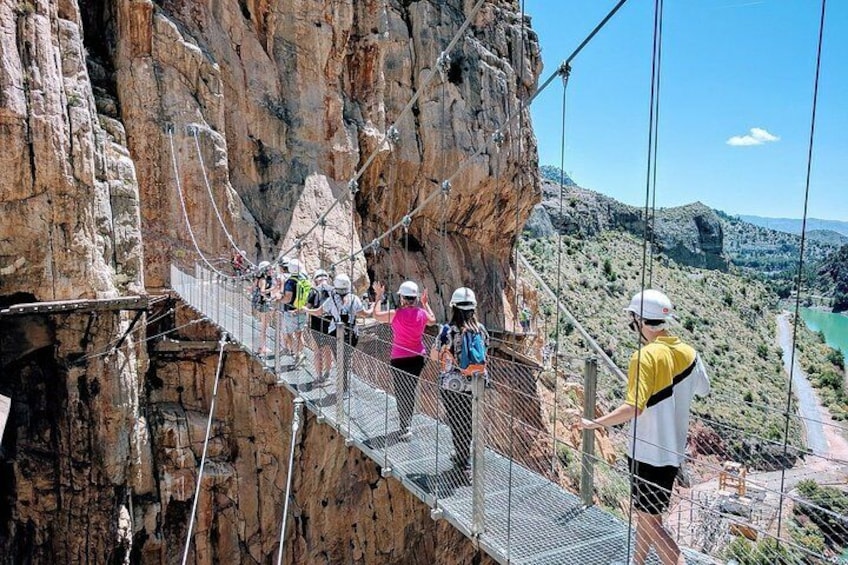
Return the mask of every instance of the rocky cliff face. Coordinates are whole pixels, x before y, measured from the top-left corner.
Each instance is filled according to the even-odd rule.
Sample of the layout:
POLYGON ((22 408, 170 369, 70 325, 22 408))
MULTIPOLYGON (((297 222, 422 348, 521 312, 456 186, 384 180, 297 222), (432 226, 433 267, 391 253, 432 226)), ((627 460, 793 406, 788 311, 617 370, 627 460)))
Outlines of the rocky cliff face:
MULTIPOLYGON (((526 111, 505 128, 506 140, 496 152, 489 139, 533 87, 540 68, 537 40, 528 27, 523 35, 515 1, 487 2, 451 55, 451 63, 398 122, 400 137, 392 151, 378 143, 433 68, 437 56, 471 9, 472 1, 272 1, 25 0, 0 3, 0 215, 0 306, 31 301, 106 298, 166 288, 170 263, 198 259, 195 246, 212 262, 241 246, 254 261, 270 257, 302 236, 332 200, 347 194, 347 182, 376 147, 381 149, 361 177, 356 198, 337 207, 303 252, 309 268, 337 261, 399 220, 483 145, 491 145, 454 177, 452 192, 414 217, 407 238, 396 234, 353 265, 359 278, 415 277, 435 291, 435 304, 457 284, 480 287, 488 323, 509 328, 503 290, 510 279, 508 248, 538 196, 534 141, 526 111)), ((0 553, 37 562, 173 562, 184 541, 216 356, 210 353, 170 354, 140 340, 190 321, 182 308, 177 311, 146 327, 169 310, 158 307, 132 327, 133 312, 81 311, 67 315, 0 317, 0 392, 14 399, 0 457, 0 553)), ((296 470, 295 536, 288 562, 373 563, 487 562, 459 534, 427 517, 427 508, 346 447, 328 428, 307 421, 296 470)), ((194 557, 196 563, 268 561, 277 541, 291 404, 242 354, 228 352, 208 476, 204 478, 194 557)), ((170 336, 188 340, 217 340, 213 328, 194 326, 170 336)))
MULTIPOLYGON (((561 198, 559 183, 544 181, 542 185, 543 199, 533 210, 526 228, 533 237, 554 235, 557 231, 564 234, 591 237, 608 230, 623 230, 642 238, 644 234, 643 210, 620 202, 596 192, 572 184, 563 187, 561 198)), ((654 224, 653 242, 659 252, 680 263, 693 266, 724 270, 729 266, 724 254, 722 222, 716 212, 699 202, 683 206, 657 209, 654 224)))

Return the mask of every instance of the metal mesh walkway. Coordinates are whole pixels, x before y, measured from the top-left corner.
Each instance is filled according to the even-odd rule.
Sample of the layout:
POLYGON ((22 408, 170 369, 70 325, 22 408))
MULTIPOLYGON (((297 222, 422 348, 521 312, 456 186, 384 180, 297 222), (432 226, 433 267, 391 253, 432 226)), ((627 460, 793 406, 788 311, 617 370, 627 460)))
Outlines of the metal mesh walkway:
MULTIPOLYGON (((533 440, 541 423, 530 413, 516 411, 514 402, 504 406, 497 377, 483 407, 485 447, 478 470, 470 475, 454 463, 451 429, 446 425, 435 379, 425 371, 418 385, 417 407, 411 422, 412 438, 401 438, 396 400, 392 387, 386 344, 376 327, 374 333, 365 332, 357 349, 344 344, 343 361, 336 363, 335 377, 319 384, 313 375, 312 360, 316 336, 307 336, 306 360, 295 367, 292 359, 280 356, 273 358, 258 357, 268 370, 277 372, 279 383, 304 399, 308 408, 379 465, 384 476, 392 476, 432 509, 432 517, 445 519, 500 563, 533 564, 593 564, 628 563, 628 522, 596 506, 588 506, 553 480, 555 475, 534 452, 533 440), (339 395, 345 376, 339 367, 347 368, 348 390, 339 395)), ((173 289, 192 307, 253 353, 263 345, 273 349, 276 323, 269 324, 265 337, 252 314, 246 282, 218 277, 197 265, 193 274, 172 265, 171 278, 173 289)), ((514 369, 509 373, 510 384, 518 391, 527 379, 514 369)), ((687 552, 687 563, 717 563, 711 558, 687 552)), ((524 386, 534 386, 532 378, 524 386)))

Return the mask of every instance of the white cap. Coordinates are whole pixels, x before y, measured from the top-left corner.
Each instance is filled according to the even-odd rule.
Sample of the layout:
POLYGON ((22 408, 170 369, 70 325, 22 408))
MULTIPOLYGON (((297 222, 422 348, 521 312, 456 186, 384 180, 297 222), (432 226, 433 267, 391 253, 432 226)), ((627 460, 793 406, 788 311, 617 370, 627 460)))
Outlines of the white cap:
POLYGON ((417 298, 419 295, 419 290, 418 286, 415 282, 411 281, 404 281, 400 286, 398 292, 399 296, 417 298))

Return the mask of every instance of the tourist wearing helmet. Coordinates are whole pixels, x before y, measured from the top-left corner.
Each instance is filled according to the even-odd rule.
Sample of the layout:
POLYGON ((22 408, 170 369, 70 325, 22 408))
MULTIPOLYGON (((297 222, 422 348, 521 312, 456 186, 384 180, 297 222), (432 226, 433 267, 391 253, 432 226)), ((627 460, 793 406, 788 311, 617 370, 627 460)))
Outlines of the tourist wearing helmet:
POLYGON ((299 259, 291 259, 283 265, 283 273, 278 284, 278 293, 282 318, 282 344, 281 353, 293 355, 296 363, 300 363, 304 358, 303 347, 303 332, 306 326, 307 314, 302 309, 309 292, 301 283, 307 275, 299 259))
MULTIPOLYGON (((363 311, 363 305, 361 300, 352 290, 352 284, 349 276, 343 273, 335 276, 331 293, 318 308, 305 310, 310 316, 329 316, 328 335, 335 336, 340 327, 344 327, 344 341, 349 347, 345 348, 344 366, 351 368, 352 350, 358 344, 359 330, 356 324, 356 319, 363 311)), ((343 386, 345 395, 348 389, 348 376, 346 372, 343 386)), ((320 379, 316 376, 318 382, 327 377, 323 374, 320 379)), ((331 350, 335 353, 335 347, 331 350)))
POLYGON ((251 303, 252 307, 260 321, 259 342, 259 346, 257 352, 260 356, 269 354, 270 352, 266 344, 267 338, 267 332, 270 320, 271 300, 271 293, 273 285, 273 277, 271 269, 271 264, 267 261, 261 261, 257 266, 256 272, 252 286, 251 299, 251 303))
POLYGON ((485 367, 489 336, 485 327, 478 321, 476 313, 477 303, 475 293, 470 288, 462 287, 455 290, 450 300, 451 314, 450 321, 442 326, 438 339, 435 352, 440 362, 439 391, 451 432, 454 449, 452 459, 455 467, 467 476, 471 471, 470 450, 472 435, 472 394, 471 385, 473 377, 488 379, 488 374, 485 367))
MULTIPOLYGON (((316 382, 321 382, 327 379, 332 368, 333 342, 328 336, 329 330, 330 318, 325 312, 323 316, 310 315, 310 329, 315 352, 313 360, 316 382)), ((327 271, 319 269, 314 272, 312 283, 313 287, 307 298, 307 313, 318 310, 325 301, 329 298, 333 291, 327 271)))
POLYGON ((581 419, 577 424, 578 429, 594 429, 632 422, 633 434, 629 433, 628 460, 630 470, 632 503, 637 513, 636 546, 633 563, 645 564, 650 548, 654 548, 662 563, 677 563, 680 556, 679 546, 663 527, 662 516, 668 507, 675 478, 685 457, 690 408, 693 396, 705 396, 709 391, 710 385, 706 370, 696 350, 668 332, 673 313, 673 305, 667 296, 658 290, 648 289, 633 296, 625 310, 629 318, 629 328, 637 334, 642 347, 632 355, 629 366, 627 390, 624 403, 613 411, 595 420, 581 419))
POLYGON ((426 349, 423 341, 423 337, 426 326, 435 324, 436 319, 430 306, 426 289, 419 294, 419 287, 414 281, 405 281, 400 286, 398 292, 400 304, 397 309, 382 310, 382 300, 385 294, 385 285, 380 282, 374 282, 375 300, 372 316, 379 322, 389 324, 392 329, 392 345, 390 358, 399 419, 399 439, 406 441, 413 436, 410 426, 417 396, 419 379, 425 363, 426 349))

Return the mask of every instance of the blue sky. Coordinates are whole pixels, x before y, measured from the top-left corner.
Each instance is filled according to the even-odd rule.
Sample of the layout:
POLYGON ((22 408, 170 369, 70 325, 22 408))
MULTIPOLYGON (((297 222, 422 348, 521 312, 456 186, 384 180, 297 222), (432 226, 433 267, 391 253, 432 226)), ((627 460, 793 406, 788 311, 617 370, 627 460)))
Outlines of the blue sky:
MULTIPOLYGON (((674 206, 698 200, 729 213, 800 218, 802 211, 820 5, 819 0, 669 0, 665 2, 658 144, 657 206, 674 206)), ((573 62, 567 101, 565 170, 582 186, 608 194, 630 204, 643 205, 645 198, 653 6, 652 0, 630 0, 573 62)), ((829 0, 827 9, 809 209, 810 217, 848 221, 848 33, 848 0, 829 0)), ((549 76, 614 5, 615 0, 526 0, 525 8, 539 37, 545 68, 541 78, 549 76)), ((541 164, 560 165, 562 86, 557 79, 531 107, 541 164)))

